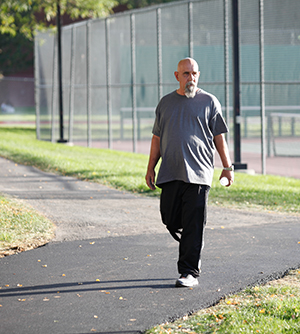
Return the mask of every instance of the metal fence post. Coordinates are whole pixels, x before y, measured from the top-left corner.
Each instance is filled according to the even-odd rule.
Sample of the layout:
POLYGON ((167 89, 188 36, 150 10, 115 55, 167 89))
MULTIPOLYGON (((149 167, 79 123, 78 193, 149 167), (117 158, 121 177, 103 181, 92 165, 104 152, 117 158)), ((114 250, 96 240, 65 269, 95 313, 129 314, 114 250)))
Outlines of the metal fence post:
POLYGON ((265 138, 266 136, 265 121, 266 123, 265 114, 265 91, 264 60, 264 0, 259 0, 259 36, 260 58, 260 93, 261 115, 261 156, 262 170, 262 174, 265 175, 266 173, 266 142, 265 138))
POLYGON ((270 114, 267 117, 267 156, 270 157, 271 155, 271 139, 272 141, 271 130, 272 122, 270 114))
POLYGON ((39 65, 40 67, 39 58, 39 47, 38 42, 39 44, 39 39, 35 37, 34 49, 34 53, 35 59, 34 63, 35 83, 35 96, 36 116, 36 137, 39 141, 40 139, 40 76, 39 65))
POLYGON ((157 7, 156 14, 157 36, 157 56, 158 76, 158 97, 159 101, 161 99, 163 95, 162 80, 162 48, 161 29, 161 9, 157 7))
POLYGON ((92 140, 91 135, 91 84, 90 65, 90 46, 91 40, 90 42, 91 36, 90 35, 91 26, 90 21, 87 21, 86 28, 86 75, 87 103, 87 143, 88 147, 91 147, 92 140))
POLYGON ((136 61, 135 34, 135 15, 131 13, 130 18, 130 23, 131 51, 131 64, 132 86, 132 115, 133 135, 133 152, 137 153, 137 121, 136 100, 136 61))
POLYGON ((55 83, 57 67, 57 48, 56 37, 53 38, 54 43, 53 48, 53 60, 52 79, 52 88, 51 107, 51 141, 52 143, 55 142, 55 119, 56 91, 56 85, 55 83))
POLYGON ((194 56, 194 46, 193 25, 193 4, 194 3, 190 2, 188 4, 188 12, 189 36, 189 57, 193 58, 194 56))
POLYGON ((106 54, 106 79, 107 99, 107 110, 108 130, 108 148, 112 150, 112 142, 113 138, 112 127, 112 113, 111 92, 111 82, 110 61, 110 51, 109 30, 109 20, 107 17, 105 20, 105 34, 106 54))
MULTIPOLYGON (((230 125, 230 114, 229 103, 230 105, 229 96, 229 17, 228 0, 224 0, 223 2, 224 18, 224 78, 225 108, 225 118, 229 128, 230 125)), ((230 132, 226 133, 226 138, 228 143, 228 147, 230 147, 230 132)))
POLYGON ((71 52, 70 59, 70 82, 69 103, 69 142, 71 143, 73 142, 73 138, 74 108, 74 94, 75 66, 75 59, 76 39, 76 26, 73 26, 71 32, 71 52))

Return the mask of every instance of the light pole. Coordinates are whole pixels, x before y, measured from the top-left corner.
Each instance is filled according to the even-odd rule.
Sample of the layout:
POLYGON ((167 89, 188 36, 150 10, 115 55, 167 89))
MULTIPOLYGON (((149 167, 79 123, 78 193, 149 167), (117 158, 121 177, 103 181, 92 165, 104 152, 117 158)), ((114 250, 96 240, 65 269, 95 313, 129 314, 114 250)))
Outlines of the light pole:
POLYGON ((57 0, 57 15, 56 19, 57 25, 57 32, 58 62, 58 93, 59 111, 60 137, 58 141, 56 142, 61 143, 65 143, 68 141, 64 139, 64 134, 63 113, 63 102, 62 81, 62 61, 61 40, 61 19, 60 6, 60 2, 61 1, 57 0))
POLYGON ((240 100, 240 68, 239 47, 240 43, 239 36, 239 8, 238 6, 239 0, 232 0, 232 22, 233 44, 233 105, 234 127, 234 163, 235 169, 247 169, 247 164, 241 164, 241 133, 240 129, 241 123, 240 100))

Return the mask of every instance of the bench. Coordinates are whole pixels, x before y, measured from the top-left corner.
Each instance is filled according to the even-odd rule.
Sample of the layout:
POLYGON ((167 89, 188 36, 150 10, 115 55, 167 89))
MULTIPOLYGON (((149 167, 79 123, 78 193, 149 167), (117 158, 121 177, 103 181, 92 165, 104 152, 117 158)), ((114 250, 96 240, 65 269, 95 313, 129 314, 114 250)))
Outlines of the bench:
MULTIPOLYGON (((244 127, 244 137, 247 138, 248 136, 248 118, 255 117, 260 117, 261 115, 261 107, 259 106, 241 106, 241 119, 243 119, 244 127)), ((266 116, 267 118, 269 114, 275 115, 275 113, 273 112, 282 111, 281 115, 287 115, 287 112, 292 111, 299 111, 300 113, 300 106, 265 106, 266 116)), ((281 121, 280 119, 279 124, 280 129, 279 132, 281 136, 281 121)), ((292 119, 291 122, 291 127, 292 129, 294 123, 292 119)), ((223 112, 223 116, 225 111, 225 107, 222 107, 223 112)), ((233 108, 229 106, 229 110, 232 112, 233 108)), ((300 115, 296 113, 292 115, 300 115)))
MULTIPOLYGON (((294 115, 295 117, 299 117, 299 114, 295 113, 291 114, 286 112, 291 111, 300 111, 300 106, 265 106, 266 116, 268 119, 268 126, 269 124, 269 116, 272 115, 271 117, 275 117, 275 115, 282 118, 285 115, 294 115), (282 113, 275 113, 278 111, 282 111, 282 113)), ((247 138, 248 134, 248 128, 247 124, 248 122, 248 118, 261 116, 261 106, 241 106, 241 119, 243 119, 244 125, 244 137, 247 138)), ((137 124, 137 128, 138 140, 142 139, 141 138, 141 119, 155 119, 155 107, 140 107, 136 108, 137 124)), ((132 108, 129 107, 120 109, 121 125, 121 139, 125 138, 124 137, 124 123, 125 119, 133 119, 133 112, 132 108)), ((291 119, 291 126, 292 136, 294 133, 294 122, 292 117, 291 119)), ((279 132, 281 136, 281 120, 279 120, 279 132)), ((222 109, 224 116, 225 108, 223 105, 222 109)), ((229 110, 232 112, 233 108, 229 106, 229 110)), ((268 139, 269 141, 269 134, 268 139)))
MULTIPOLYGON (((267 154, 269 158, 271 155, 271 142, 273 145, 273 153, 276 157, 275 138, 273 125, 274 121, 273 123, 274 118, 278 118, 278 137, 282 137, 282 119, 285 118, 290 118, 290 134, 293 138, 294 137, 296 136, 295 131, 295 120, 298 118, 300 121, 300 113, 273 112, 274 113, 269 113, 267 116, 268 124, 267 139, 268 137, 267 144, 267 154)), ((298 107, 299 111, 300 107, 298 107)))

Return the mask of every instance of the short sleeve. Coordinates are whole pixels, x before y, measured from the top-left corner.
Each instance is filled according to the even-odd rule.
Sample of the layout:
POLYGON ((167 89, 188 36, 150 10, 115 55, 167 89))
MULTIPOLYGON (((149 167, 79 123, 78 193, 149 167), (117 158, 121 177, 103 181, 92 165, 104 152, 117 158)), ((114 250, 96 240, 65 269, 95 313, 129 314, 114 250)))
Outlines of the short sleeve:
POLYGON ((214 136, 220 135, 220 134, 229 132, 229 130, 225 121, 221 114, 218 112, 212 119, 210 122, 210 128, 213 135, 214 136))
POLYGON ((152 131, 152 134, 156 136, 160 137, 161 128, 160 127, 160 123, 159 121, 160 119, 159 104, 156 109, 156 115, 155 120, 152 131))
POLYGON ((209 126, 211 131, 214 137, 215 136, 220 135, 220 134, 229 132, 229 130, 225 121, 222 115, 222 110, 221 105, 218 99, 214 96, 211 102, 212 104, 212 109, 213 115, 209 123, 209 126))

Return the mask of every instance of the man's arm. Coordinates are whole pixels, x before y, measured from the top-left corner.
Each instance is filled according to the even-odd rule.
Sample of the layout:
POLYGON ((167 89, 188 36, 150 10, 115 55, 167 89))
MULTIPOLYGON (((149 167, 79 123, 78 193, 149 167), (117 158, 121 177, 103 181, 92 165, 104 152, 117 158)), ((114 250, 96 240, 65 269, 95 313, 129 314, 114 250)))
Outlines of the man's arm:
MULTIPOLYGON (((223 134, 221 134, 214 137, 214 142, 219 155, 223 165, 223 167, 228 167, 232 166, 232 165, 229 153, 228 147, 223 134)), ((223 170, 219 179, 223 177, 225 177, 229 180, 229 184, 226 186, 230 186, 233 183, 234 179, 234 173, 233 171, 223 170)))
POLYGON ((151 143, 151 146, 149 159, 147 171, 145 179, 148 186, 151 190, 155 190, 156 189, 155 184, 155 167, 160 158, 160 137, 153 135, 151 143))

